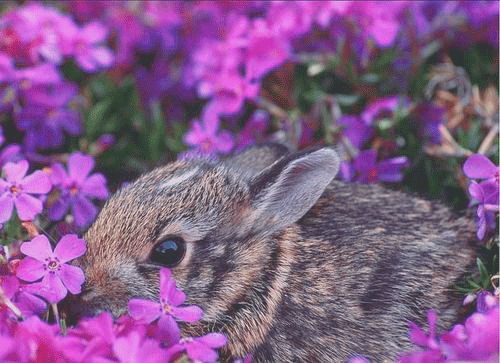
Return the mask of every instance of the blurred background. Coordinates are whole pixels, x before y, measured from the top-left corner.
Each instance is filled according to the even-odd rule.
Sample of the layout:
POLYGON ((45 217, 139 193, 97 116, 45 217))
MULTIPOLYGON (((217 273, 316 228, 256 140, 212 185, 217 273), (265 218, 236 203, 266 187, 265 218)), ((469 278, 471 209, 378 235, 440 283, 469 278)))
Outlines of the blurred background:
POLYGON ((256 142, 279 141, 293 149, 322 144, 336 144, 345 161, 339 177, 347 181, 400 183, 394 186, 444 200, 458 208, 467 207, 466 181, 459 168, 465 157, 479 150, 498 163, 498 1, 309 1, 305 2, 263 1, 71 1, 3 1, 0 6, 0 121, 6 143, 16 143, 31 163, 41 167, 67 158, 68 153, 79 150, 96 156, 97 168, 105 174, 112 190, 157 165, 174 159, 206 156, 214 158, 256 142))

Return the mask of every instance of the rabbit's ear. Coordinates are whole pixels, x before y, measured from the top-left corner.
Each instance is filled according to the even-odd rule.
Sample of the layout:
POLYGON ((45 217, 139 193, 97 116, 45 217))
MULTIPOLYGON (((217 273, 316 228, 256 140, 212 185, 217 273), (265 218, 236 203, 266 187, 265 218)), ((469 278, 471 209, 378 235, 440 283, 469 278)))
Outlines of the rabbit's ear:
POLYGON ((222 160, 225 166, 226 166, 235 172, 241 177, 246 180, 249 180, 254 177, 264 169, 285 155, 289 153, 289 151, 287 147, 281 144, 275 143, 264 143, 262 144, 255 144, 238 153, 232 155, 222 160))
POLYGON ((284 228, 297 221, 313 206, 336 175, 339 168, 339 159, 333 148, 326 147, 320 149, 308 150, 290 155, 279 160, 264 170, 250 181, 250 191, 254 212, 252 224, 254 230, 259 229, 271 233, 284 228))

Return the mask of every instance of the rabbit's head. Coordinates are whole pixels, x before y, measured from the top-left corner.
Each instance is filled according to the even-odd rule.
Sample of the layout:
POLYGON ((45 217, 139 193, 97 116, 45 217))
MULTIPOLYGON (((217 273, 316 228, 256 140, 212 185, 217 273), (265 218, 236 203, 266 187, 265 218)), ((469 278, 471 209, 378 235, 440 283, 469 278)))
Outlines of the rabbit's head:
MULTIPOLYGON (((231 315, 230 311, 238 309, 251 289, 265 276, 266 270, 281 268, 276 258, 278 247, 272 241, 293 228, 293 224, 311 208, 337 173, 339 161, 334 150, 330 148, 315 149, 282 156, 284 150, 276 146, 255 147, 220 162, 196 161, 178 161, 156 169, 119 191, 109 200, 85 236, 88 246, 87 254, 78 262, 85 271, 86 281, 80 299, 80 308, 86 313, 94 314, 103 311, 110 311, 116 316, 126 312, 128 299, 134 298, 158 299, 159 268, 170 267, 179 287, 184 290, 188 298, 187 303, 200 305, 204 311, 203 322, 214 322, 231 315)), ((283 253, 294 254, 291 248, 283 253)), ((265 282, 261 282, 261 288, 265 288, 265 282)), ((269 302, 262 301, 263 307, 269 302)))

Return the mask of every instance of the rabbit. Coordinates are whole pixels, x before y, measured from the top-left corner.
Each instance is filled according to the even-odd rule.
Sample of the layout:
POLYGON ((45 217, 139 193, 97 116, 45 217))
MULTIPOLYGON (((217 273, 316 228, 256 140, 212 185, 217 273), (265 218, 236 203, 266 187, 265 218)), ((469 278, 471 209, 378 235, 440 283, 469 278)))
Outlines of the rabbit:
POLYGON ((441 329, 459 320, 460 295, 453 287, 470 269, 476 257, 474 222, 467 217, 457 215, 441 204, 375 185, 348 183, 334 180, 339 168, 339 159, 334 148, 324 147, 290 153, 278 143, 251 146, 240 153, 218 161, 177 161, 155 169, 119 191, 109 199, 85 236, 88 246, 87 254, 78 261, 85 273, 86 281, 74 314, 92 315, 106 310, 117 316, 126 313, 129 298, 159 299, 159 268, 169 267, 179 287, 185 291, 188 304, 196 304, 205 311, 201 322, 181 326, 185 335, 197 335, 220 331, 228 337, 228 343, 221 351, 221 362, 251 354, 254 362, 343 362, 356 355, 362 355, 374 362, 393 360, 401 353, 413 349, 408 337, 409 321, 425 325, 427 310, 438 310, 441 329))

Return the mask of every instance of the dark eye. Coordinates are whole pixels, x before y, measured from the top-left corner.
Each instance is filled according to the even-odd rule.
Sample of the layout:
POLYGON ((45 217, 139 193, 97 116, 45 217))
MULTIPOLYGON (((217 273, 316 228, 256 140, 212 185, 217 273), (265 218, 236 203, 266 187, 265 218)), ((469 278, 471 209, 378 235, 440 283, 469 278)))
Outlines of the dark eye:
POLYGON ((153 249, 150 256, 150 260, 152 263, 161 265, 167 267, 173 267, 177 265, 181 262, 185 255, 186 249, 186 244, 184 240, 179 237, 174 236, 172 237, 168 237, 156 244, 153 249))

